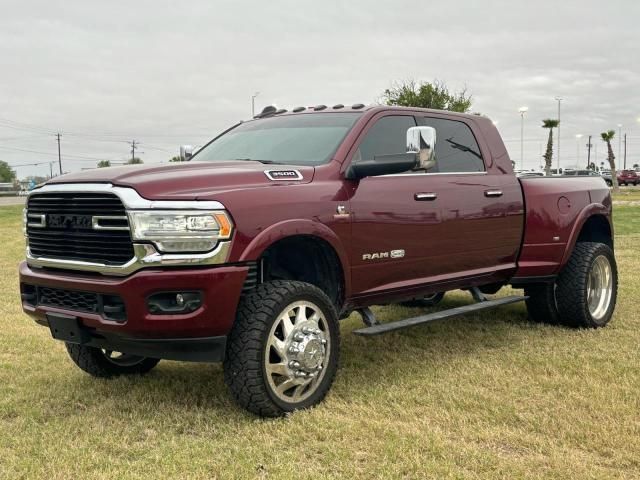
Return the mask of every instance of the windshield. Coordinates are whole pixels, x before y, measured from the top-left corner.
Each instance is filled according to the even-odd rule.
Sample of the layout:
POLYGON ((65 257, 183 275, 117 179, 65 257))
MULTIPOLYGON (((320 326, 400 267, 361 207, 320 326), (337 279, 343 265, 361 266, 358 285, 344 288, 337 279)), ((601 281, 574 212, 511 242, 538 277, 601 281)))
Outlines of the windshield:
POLYGON ((255 120, 240 125, 207 145, 194 156, 195 161, 253 160, 268 163, 296 165, 318 165, 328 162, 361 113, 331 113, 288 115, 255 120))

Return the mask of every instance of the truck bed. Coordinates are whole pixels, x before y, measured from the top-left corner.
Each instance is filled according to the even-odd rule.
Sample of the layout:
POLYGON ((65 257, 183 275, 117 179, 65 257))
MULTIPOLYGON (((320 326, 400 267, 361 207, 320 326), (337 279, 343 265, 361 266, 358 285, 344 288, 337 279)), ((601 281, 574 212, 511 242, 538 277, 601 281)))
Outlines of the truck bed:
POLYGON ((523 193, 525 208, 525 222, 522 249, 519 256, 517 273, 513 283, 529 281, 542 277, 554 276, 566 262, 585 222, 590 215, 597 215, 589 222, 602 222, 601 228, 608 228, 611 234, 613 228, 609 219, 612 207, 609 189, 601 177, 531 177, 519 178, 523 193))

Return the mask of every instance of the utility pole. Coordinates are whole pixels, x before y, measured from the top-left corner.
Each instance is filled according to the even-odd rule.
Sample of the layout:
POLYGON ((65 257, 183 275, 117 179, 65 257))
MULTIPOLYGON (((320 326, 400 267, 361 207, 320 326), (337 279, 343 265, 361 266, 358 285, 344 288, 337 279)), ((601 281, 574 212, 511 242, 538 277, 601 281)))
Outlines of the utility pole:
POLYGON ((137 146, 139 146, 139 142, 137 142, 134 140, 132 140, 131 145, 131 158, 132 164, 135 160, 135 151, 137 146))
POLYGON ((50 170, 50 179, 53 178, 52 167, 53 162, 49 162, 50 170))
POLYGON ((58 152, 59 168, 59 172, 61 176, 63 173, 61 159, 61 144, 60 146, 61 134, 59 133, 56 134, 57 140, 58 152))
POLYGON ((558 96, 554 98, 556 99, 558 103, 558 128, 557 133, 558 131, 557 153, 557 173, 560 174, 560 152, 561 134, 560 136, 561 131, 561 127, 560 123, 561 117, 561 102, 563 98, 558 96))
POLYGON ((592 145, 591 141, 592 135, 589 135, 588 138, 588 143, 586 144, 587 150, 588 148, 587 163, 587 169, 589 169, 591 164, 590 160, 590 156, 592 145))
POLYGON ((626 169, 627 153, 627 135, 625 132, 624 137, 624 169, 626 169))

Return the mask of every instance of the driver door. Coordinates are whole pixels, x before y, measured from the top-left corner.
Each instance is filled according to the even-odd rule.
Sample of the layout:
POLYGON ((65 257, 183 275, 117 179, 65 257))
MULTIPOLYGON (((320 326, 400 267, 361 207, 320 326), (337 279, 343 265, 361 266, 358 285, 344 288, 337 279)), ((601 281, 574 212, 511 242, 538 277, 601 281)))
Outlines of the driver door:
MULTIPOLYGON (((422 283, 428 278, 438 274, 440 268, 428 259, 438 247, 441 224, 441 212, 439 206, 430 196, 430 188, 425 174, 410 171, 405 173, 362 178, 355 183, 350 201, 352 224, 352 249, 351 253, 352 269, 352 286, 355 294, 366 296, 389 290, 403 290, 422 283)), ((374 118, 360 137, 357 149, 352 156, 351 161, 372 160, 377 156, 406 153, 407 130, 417 125, 414 116, 393 113, 374 118)))

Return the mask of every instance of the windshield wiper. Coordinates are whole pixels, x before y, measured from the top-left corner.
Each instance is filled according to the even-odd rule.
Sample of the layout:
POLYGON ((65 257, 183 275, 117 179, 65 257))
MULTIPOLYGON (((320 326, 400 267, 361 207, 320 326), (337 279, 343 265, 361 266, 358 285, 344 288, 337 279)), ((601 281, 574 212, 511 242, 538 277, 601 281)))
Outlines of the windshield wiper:
POLYGON ((237 158, 233 160, 246 161, 256 161, 265 164, 279 164, 281 163, 269 160, 263 160, 248 158, 237 158))

